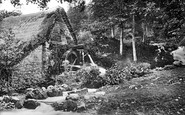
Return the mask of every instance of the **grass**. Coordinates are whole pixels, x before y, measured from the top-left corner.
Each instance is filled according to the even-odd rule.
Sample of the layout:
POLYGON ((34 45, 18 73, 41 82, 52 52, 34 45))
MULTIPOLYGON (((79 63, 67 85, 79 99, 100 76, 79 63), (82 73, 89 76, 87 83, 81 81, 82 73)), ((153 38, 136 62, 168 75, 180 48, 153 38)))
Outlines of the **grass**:
POLYGON ((102 114, 135 115, 181 115, 185 114, 185 99, 184 95, 185 93, 185 68, 175 68, 177 69, 169 70, 157 71, 153 71, 153 73, 148 75, 148 76, 140 78, 136 78, 127 83, 110 87, 104 87, 100 90, 105 90, 107 94, 105 98, 107 98, 107 101, 104 101, 101 105, 98 111, 98 114, 102 115, 102 114))

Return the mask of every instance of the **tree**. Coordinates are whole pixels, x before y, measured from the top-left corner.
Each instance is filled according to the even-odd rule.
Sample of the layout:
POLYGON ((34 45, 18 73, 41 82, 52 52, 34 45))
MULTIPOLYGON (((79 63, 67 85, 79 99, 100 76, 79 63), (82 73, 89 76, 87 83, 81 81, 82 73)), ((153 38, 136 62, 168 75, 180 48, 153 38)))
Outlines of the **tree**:
MULTIPOLYGON (((42 9, 47 7, 47 3, 51 1, 52 0, 26 0, 27 4, 31 3, 36 4, 41 8, 42 8, 42 9)), ((85 6, 85 1, 83 0, 55 0, 60 3, 66 2, 73 3, 77 3, 81 8, 83 10, 85 6)), ((11 0, 11 3, 15 6, 21 5, 20 2, 20 0, 11 0)), ((0 0, 0 4, 3 2, 0 0)))
POLYGON ((83 10, 85 11, 81 11, 81 10, 80 6, 74 6, 74 7, 71 5, 67 13, 70 21, 73 27, 74 31, 76 34, 81 30, 82 30, 83 26, 82 25, 83 22, 88 19, 87 12, 88 11, 83 10))

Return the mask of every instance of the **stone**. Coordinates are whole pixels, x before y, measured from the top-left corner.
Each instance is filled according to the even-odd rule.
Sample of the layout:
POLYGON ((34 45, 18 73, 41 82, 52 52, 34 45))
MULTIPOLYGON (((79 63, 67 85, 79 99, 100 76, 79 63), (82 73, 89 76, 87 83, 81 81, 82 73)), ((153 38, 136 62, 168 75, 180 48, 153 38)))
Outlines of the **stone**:
POLYGON ((55 86, 48 86, 47 91, 47 95, 50 97, 58 96, 62 96, 63 95, 63 91, 66 90, 61 86, 57 85, 55 86))
POLYGON ((23 107, 23 103, 20 102, 22 101, 19 101, 15 103, 15 108, 20 109, 24 108, 23 107))
POLYGON ((174 61, 175 59, 175 63, 174 64, 178 65, 183 64, 181 65, 185 65, 185 48, 183 47, 177 47, 179 48, 171 52, 171 56, 172 54, 174 61))
POLYGON ((99 91, 101 92, 96 92, 95 95, 97 96, 101 96, 105 95, 105 92, 103 91, 99 91))
POLYGON ((165 65, 163 69, 166 70, 168 70, 176 68, 174 65, 165 65))
POLYGON ((69 95, 66 97, 66 100, 71 100, 76 101, 80 99, 80 96, 78 94, 74 93, 69 95))
POLYGON ((76 93, 84 95, 82 94, 84 94, 88 93, 88 89, 86 88, 82 88, 84 89, 76 90, 76 93))
POLYGON ((3 101, 6 103, 13 102, 11 103, 15 103, 20 100, 19 99, 19 98, 12 96, 13 97, 9 96, 3 96, 2 102, 3 101))
POLYGON ((93 93, 97 91, 97 89, 88 89, 88 93, 93 93))
POLYGON ((86 110, 86 104, 85 103, 81 101, 80 103, 79 101, 77 108, 77 112, 81 112, 85 110, 86 110))
POLYGON ((67 100, 67 101, 60 103, 53 103, 52 106, 53 107, 55 111, 61 110, 66 111, 73 111, 73 112, 77 110, 77 103, 71 100, 67 100))
POLYGON ((10 97, 6 95, 4 95, 2 101, 4 101, 6 103, 11 102, 11 97, 10 97))
POLYGON ((43 89, 37 88, 36 89, 30 90, 30 91, 26 93, 26 99, 46 99, 48 97, 46 91, 41 90, 43 89))
POLYGON ((33 88, 27 88, 26 91, 26 93, 34 90, 33 88))
POLYGON ((61 86, 66 90, 64 91, 71 91, 73 89, 66 84, 62 84, 61 86))
POLYGON ((31 109, 36 109, 39 105, 40 107, 40 103, 33 99, 28 99, 30 100, 25 100, 23 106, 24 108, 31 109))

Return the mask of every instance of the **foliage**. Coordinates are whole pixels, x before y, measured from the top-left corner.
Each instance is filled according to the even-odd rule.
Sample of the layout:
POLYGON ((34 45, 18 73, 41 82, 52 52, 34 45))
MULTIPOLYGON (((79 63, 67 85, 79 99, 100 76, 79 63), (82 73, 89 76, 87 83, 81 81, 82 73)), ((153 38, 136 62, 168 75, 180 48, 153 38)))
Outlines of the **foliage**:
POLYGON ((147 0, 143 1, 137 0, 129 0, 131 1, 125 0, 93 0, 91 6, 90 5, 92 17, 91 18, 91 22, 89 22, 89 24, 92 28, 91 29, 92 31, 96 30, 100 31, 102 28, 106 31, 110 29, 113 26, 118 25, 118 27, 124 26, 125 30, 131 28, 132 22, 131 23, 132 15, 130 14, 134 14, 136 23, 136 32, 135 34, 140 37, 144 35, 147 30, 146 28, 150 28, 154 33, 151 35, 155 37, 154 41, 155 40, 166 41, 175 41, 176 43, 180 41, 184 35, 184 11, 183 13, 184 7, 184 2, 181 0, 163 0, 153 1, 147 0))
POLYGON ((119 57, 117 54, 118 54, 119 45, 119 41, 113 38, 109 38, 104 36, 99 35, 101 36, 98 36, 92 39, 94 40, 88 44, 86 44, 89 50, 90 54, 97 65, 101 66, 105 68, 109 68, 116 62, 119 57))
POLYGON ((86 19, 87 21, 88 16, 87 15, 87 11, 80 12, 82 11, 79 10, 81 10, 80 6, 77 6, 73 7, 71 5, 67 13, 71 23, 73 27, 74 31, 76 34, 81 30, 82 30, 82 24, 86 19))
POLYGON ((76 75, 80 78, 80 81, 82 81, 82 87, 93 88, 97 88, 101 87, 105 85, 104 83, 105 83, 102 76, 98 75, 100 74, 99 70, 95 67, 91 67, 90 69, 82 69, 78 71, 76 75))
POLYGON ((93 42, 93 36, 90 31, 84 31, 86 30, 82 31, 79 31, 78 36, 78 43, 81 44, 89 44, 93 42))
POLYGON ((104 78, 104 79, 106 82, 106 84, 113 85, 117 85, 125 82, 126 81, 130 80, 134 78, 141 77, 148 73, 149 73, 150 64, 145 63, 141 63, 137 64, 129 63, 125 64, 125 62, 121 62, 120 64, 119 62, 114 65, 114 66, 107 70, 106 74, 104 78))
MULTIPOLYGON (((42 7, 42 9, 47 7, 47 3, 51 1, 52 0, 26 0, 27 4, 30 3, 37 4, 41 9, 42 7)), ((80 7, 81 5, 82 9, 85 5, 85 1, 83 0, 55 0, 60 3, 66 2, 73 3, 78 3, 80 7)), ((20 2, 20 0, 11 0, 11 2, 14 6, 21 5, 20 2)))
POLYGON ((7 65, 11 62, 15 55, 17 55, 18 52, 19 54, 19 52, 17 44, 18 44, 19 40, 15 39, 15 34, 13 33, 11 27, 10 29, 2 30, 1 29, 0 38, 3 43, 2 45, 1 43, 1 48, 0 52, 1 52, 0 60, 2 60, 6 62, 6 66, 7 65))
POLYGON ((5 10, 1 10, 3 11, 0 11, 0 21, 5 18, 7 17, 14 16, 18 16, 22 14, 19 12, 14 11, 10 12, 5 10))
POLYGON ((21 93, 26 89, 31 87, 34 88, 40 86, 44 86, 45 80, 46 79, 42 77, 41 72, 41 62, 40 64, 39 60, 33 61, 33 62, 29 59, 27 59, 31 57, 29 57, 27 58, 22 62, 15 67, 16 68, 18 68, 13 71, 12 80, 12 87, 13 87, 15 91, 17 91, 21 93))
MULTIPOLYGON (((0 70, 1 71, 0 74, 1 75, 0 80, 1 86, 3 86, 5 86, 0 89, 3 90, 5 89, 1 89, 3 88, 9 88, 9 84, 10 85, 12 80, 11 79, 13 68, 9 68, 8 65, 14 58, 18 53, 22 53, 18 51, 20 50, 19 49, 17 44, 19 41, 15 39, 15 37, 14 33, 13 33, 11 28, 6 30, 5 29, 1 30, 0 31, 0 37, 1 43, 0 54, 1 52, 0 60, 2 64, 4 64, 3 68, 2 66, 0 70)), ((10 89, 6 89, 8 90, 10 89)))

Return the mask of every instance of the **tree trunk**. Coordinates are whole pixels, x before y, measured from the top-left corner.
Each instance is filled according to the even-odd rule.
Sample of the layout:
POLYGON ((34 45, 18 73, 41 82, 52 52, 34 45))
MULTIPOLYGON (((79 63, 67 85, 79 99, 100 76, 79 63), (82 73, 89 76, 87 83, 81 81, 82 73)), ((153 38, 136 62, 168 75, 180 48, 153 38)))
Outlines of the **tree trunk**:
POLYGON ((111 28, 111 37, 114 38, 115 36, 115 29, 113 25, 111 28))
POLYGON ((42 76, 44 77, 45 76, 46 62, 46 43, 43 43, 42 46, 42 76))
POLYGON ((136 52, 135 39, 135 17, 133 13, 133 32, 132 41, 133 55, 133 59, 136 63, 137 59, 136 52))
POLYGON ((123 28, 123 24, 122 23, 121 28, 120 41, 120 55, 123 55, 123 36, 124 32, 123 28))
POLYGON ((142 25, 143 33, 143 37, 142 41, 144 44, 145 40, 146 32, 145 26, 145 23, 143 21, 142 25))

